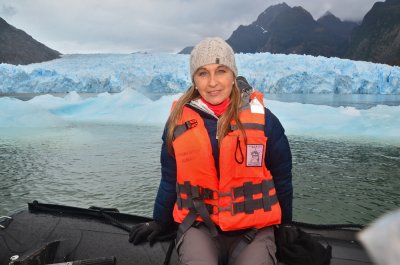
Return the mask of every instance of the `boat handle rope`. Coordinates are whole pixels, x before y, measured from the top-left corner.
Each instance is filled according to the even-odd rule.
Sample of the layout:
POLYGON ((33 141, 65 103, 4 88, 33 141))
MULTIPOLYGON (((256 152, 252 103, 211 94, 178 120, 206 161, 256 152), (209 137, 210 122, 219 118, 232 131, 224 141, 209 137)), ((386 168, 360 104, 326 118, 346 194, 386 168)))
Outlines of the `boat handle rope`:
POLYGON ((335 229, 354 228, 361 229, 365 228, 365 225, 359 224, 316 224, 300 222, 296 221, 293 221, 289 224, 297 226, 302 227, 313 229, 335 229))

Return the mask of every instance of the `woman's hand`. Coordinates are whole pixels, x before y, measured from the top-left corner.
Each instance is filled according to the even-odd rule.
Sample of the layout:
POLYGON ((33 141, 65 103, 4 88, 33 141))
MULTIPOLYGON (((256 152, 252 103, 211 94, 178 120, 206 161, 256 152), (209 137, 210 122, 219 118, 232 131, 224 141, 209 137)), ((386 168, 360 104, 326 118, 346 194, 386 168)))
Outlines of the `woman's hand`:
POLYGON ((153 245, 156 241, 157 237, 158 237, 168 232, 168 227, 164 226, 159 223, 155 221, 149 221, 151 222, 141 223, 134 226, 133 226, 129 234, 129 242, 133 243, 135 245, 147 240, 150 244, 151 245, 153 245))

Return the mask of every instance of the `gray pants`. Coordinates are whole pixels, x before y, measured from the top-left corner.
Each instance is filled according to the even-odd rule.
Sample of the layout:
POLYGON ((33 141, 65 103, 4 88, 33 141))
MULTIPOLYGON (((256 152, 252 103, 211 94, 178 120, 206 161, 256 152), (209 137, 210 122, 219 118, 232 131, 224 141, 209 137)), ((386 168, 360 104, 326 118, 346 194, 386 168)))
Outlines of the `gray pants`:
MULTIPOLYGON (((211 238, 208 229, 203 224, 197 228, 192 227, 185 233, 177 244, 178 255, 180 264, 189 265, 218 265, 218 258, 221 248, 229 248, 240 240, 240 237, 232 237, 221 235, 221 239, 218 244, 215 239, 211 238), (225 246, 218 246, 222 243, 225 246)), ((240 265, 244 264, 249 265, 276 265, 277 261, 275 256, 276 248, 274 237, 274 231, 273 227, 267 227, 259 230, 254 239, 249 245, 244 248, 233 265, 240 265)))

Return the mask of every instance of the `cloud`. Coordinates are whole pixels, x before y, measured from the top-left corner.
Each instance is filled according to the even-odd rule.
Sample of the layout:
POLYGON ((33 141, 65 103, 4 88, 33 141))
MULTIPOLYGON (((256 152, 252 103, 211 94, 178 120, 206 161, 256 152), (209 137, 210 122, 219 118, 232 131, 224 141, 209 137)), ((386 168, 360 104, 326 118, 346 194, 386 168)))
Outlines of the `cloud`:
POLYGON ((287 0, 286 2, 291 6, 295 6, 300 5, 312 14, 315 19, 317 19, 321 16, 327 11, 329 11, 342 20, 361 21, 364 16, 372 7, 374 3, 382 0, 287 0))
POLYGON ((21 10, 19 17, 14 19, 14 25, 24 30, 34 37, 43 42, 56 44, 53 48, 65 53, 73 52, 77 50, 57 44, 79 46, 88 47, 91 42, 95 51, 102 50, 109 48, 124 52, 140 50, 155 51, 153 50, 177 52, 187 45, 193 45, 205 36, 217 35, 227 38, 234 29, 242 23, 251 23, 260 12, 254 3, 263 6, 263 0, 254 0, 253 4, 243 7, 243 2, 238 0, 215 2, 214 0, 190 1, 175 0, 167 1, 154 0, 148 1, 102 0, 104 1, 90 0, 81 1, 73 0, 68 0, 68 11, 65 11, 66 2, 47 0, 36 0, 34 6, 27 1, 19 6, 21 10))
POLYGON ((16 8, 14 8, 14 7, 3 4, 0 7, 0 16, 2 17, 9 18, 15 15, 17 12, 16 8))
MULTIPOLYGON (((37 0, 33 1, 23 0, 0 0, 4 2, 3 7, 8 7, 7 11, 12 17, 7 21, 12 25, 25 31, 39 41, 52 48, 64 53, 120 52, 149 51, 176 52, 187 46, 193 45, 206 36, 220 36, 227 39, 239 25, 248 25, 257 19, 258 15, 271 5, 281 3, 283 0, 254 0, 250 1, 236 0, 120 0, 56 0, 37 0)), ((302 6, 312 14, 316 19, 329 10, 339 18, 360 20, 371 7, 375 0, 285 0, 289 6, 302 6)))

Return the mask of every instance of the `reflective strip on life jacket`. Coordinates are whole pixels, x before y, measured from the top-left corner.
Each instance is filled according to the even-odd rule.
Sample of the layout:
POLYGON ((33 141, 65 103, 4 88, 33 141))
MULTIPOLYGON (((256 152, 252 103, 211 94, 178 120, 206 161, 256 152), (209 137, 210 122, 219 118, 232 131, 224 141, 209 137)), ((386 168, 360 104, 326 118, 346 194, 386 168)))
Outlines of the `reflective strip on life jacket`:
MULTIPOLYGON (((264 124, 252 123, 242 123, 244 129, 251 129, 264 131, 264 126, 265 128, 264 124)), ((239 128, 238 126, 234 124, 235 125, 231 125, 231 131, 238 130, 239 128)))

